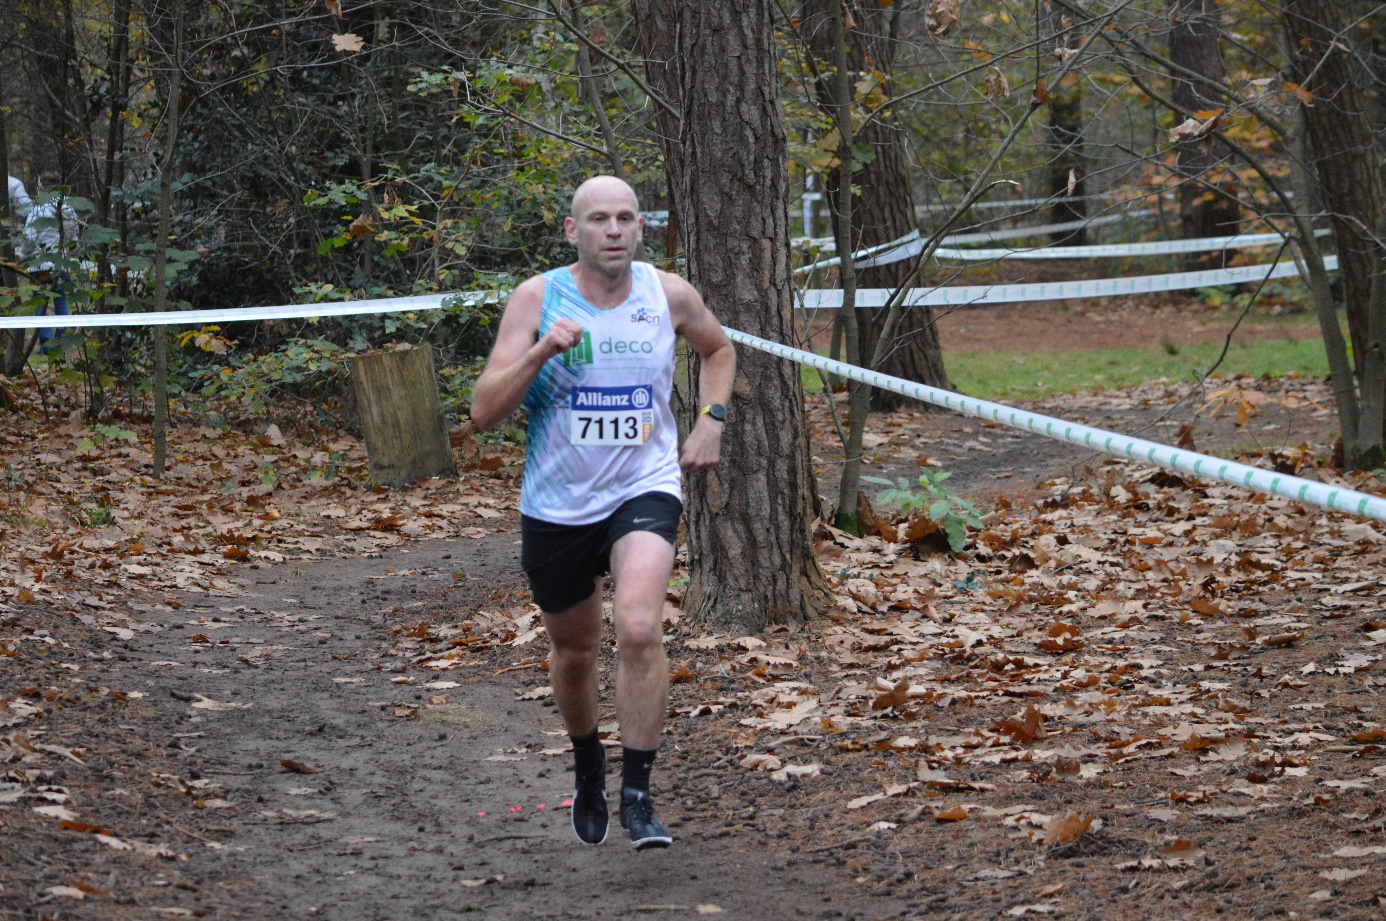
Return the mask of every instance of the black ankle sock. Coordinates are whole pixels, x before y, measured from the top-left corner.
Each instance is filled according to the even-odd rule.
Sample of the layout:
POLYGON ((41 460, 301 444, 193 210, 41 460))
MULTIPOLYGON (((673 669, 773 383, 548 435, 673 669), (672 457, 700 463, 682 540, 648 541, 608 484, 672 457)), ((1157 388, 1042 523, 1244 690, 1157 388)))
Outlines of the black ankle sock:
POLYGON ((649 791, 651 770, 657 754, 657 749, 646 750, 623 746, 623 757, 622 782, 623 788, 630 788, 645 792, 649 791))
POLYGON ((574 753, 575 772, 579 775, 588 777, 602 770, 604 766, 603 757, 603 747, 599 737, 599 729, 594 727, 590 732, 581 736, 570 736, 574 753))

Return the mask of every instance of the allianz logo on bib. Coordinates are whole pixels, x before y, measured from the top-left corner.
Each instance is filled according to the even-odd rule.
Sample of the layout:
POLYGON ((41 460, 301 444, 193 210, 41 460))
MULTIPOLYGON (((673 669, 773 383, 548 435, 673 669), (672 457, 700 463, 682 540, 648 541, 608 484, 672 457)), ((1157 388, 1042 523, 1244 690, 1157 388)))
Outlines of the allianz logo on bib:
POLYGON ((570 396, 570 408, 576 410, 642 410, 650 408, 653 402, 653 393, 651 384, 619 387, 577 387, 572 390, 570 396))

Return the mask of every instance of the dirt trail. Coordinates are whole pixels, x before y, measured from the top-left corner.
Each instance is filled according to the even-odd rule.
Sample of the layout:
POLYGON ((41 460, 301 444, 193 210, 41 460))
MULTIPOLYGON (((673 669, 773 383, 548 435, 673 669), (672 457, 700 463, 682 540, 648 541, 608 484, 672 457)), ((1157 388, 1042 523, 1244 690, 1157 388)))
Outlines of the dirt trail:
MULTIPOLYGON (((482 917, 507 919, 628 918, 647 911, 666 918, 694 917, 720 907, 727 917, 896 917, 902 905, 890 898, 843 894, 851 880, 815 868, 812 878, 785 871, 781 843, 771 848, 751 822, 727 821, 726 811, 690 782, 710 767, 681 753, 678 735, 671 736, 656 771, 655 794, 678 844, 668 851, 637 854, 622 840, 617 822, 604 848, 578 846, 560 804, 572 792, 568 757, 534 754, 565 745, 554 711, 534 702, 517 702, 508 676, 459 677, 463 687, 437 689, 391 682, 407 678, 402 660, 379 657, 392 646, 387 629, 430 605, 468 605, 515 581, 518 551, 510 532, 487 539, 420 544, 373 559, 352 558, 244 570, 242 598, 184 597, 184 606, 143 615, 166 629, 132 641, 118 675, 123 688, 141 687, 150 695, 125 716, 151 738, 174 736, 195 753, 185 760, 186 776, 215 782, 202 794, 224 808, 215 852, 195 847, 194 861, 179 868, 192 884, 165 889, 158 910, 185 908, 225 918, 448 919, 480 911, 482 917), (397 718, 393 711, 415 708, 427 695, 449 695, 449 705, 421 709, 419 718, 397 718), (283 758, 321 770, 304 776, 281 768, 283 758), (388 575, 415 569, 408 581, 388 575)), ((89 902, 64 917, 113 917, 89 902)))

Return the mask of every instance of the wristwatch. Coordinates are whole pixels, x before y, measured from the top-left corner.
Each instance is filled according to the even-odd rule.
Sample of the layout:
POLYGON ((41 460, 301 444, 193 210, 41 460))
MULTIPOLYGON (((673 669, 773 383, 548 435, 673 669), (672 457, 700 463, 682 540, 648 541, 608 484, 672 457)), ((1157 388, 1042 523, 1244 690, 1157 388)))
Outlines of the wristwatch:
POLYGON ((726 408, 721 404, 717 403, 712 403, 701 408, 699 416, 708 415, 715 421, 722 423, 726 422, 728 415, 726 408))

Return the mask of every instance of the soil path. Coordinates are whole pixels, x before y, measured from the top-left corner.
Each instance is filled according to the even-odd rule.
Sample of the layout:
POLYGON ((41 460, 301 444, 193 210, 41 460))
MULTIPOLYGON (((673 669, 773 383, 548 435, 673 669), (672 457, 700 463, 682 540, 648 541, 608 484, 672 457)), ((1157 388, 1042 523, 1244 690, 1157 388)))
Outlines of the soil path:
POLYGON ((183 608, 161 615, 164 631, 132 641, 122 678, 125 686, 149 685, 149 716, 197 750, 192 773, 220 784, 208 794, 229 802, 231 836, 217 835, 223 849, 197 863, 228 886, 214 917, 368 919, 484 917, 504 919, 694 917, 720 907, 727 917, 897 917, 902 905, 890 897, 872 898, 834 872, 814 867, 812 878, 785 869, 782 855, 748 822, 733 821, 691 781, 709 769, 671 737, 656 771, 656 799, 678 843, 667 851, 636 853, 626 845, 615 820, 606 846, 592 849, 575 843, 562 802, 572 792, 568 755, 542 757, 537 752, 567 745, 553 711, 538 703, 517 701, 509 676, 460 676, 461 687, 430 688, 398 658, 391 658, 389 629, 431 607, 475 605, 516 581, 518 549, 512 532, 477 541, 419 543, 374 559, 349 558, 244 571, 242 598, 185 597, 183 608), (421 709, 419 718, 398 718, 394 711, 414 709, 429 695, 449 695, 449 705, 421 709), (321 770, 304 776, 281 768, 283 758, 321 770), (413 570, 408 581, 391 575, 413 570))

